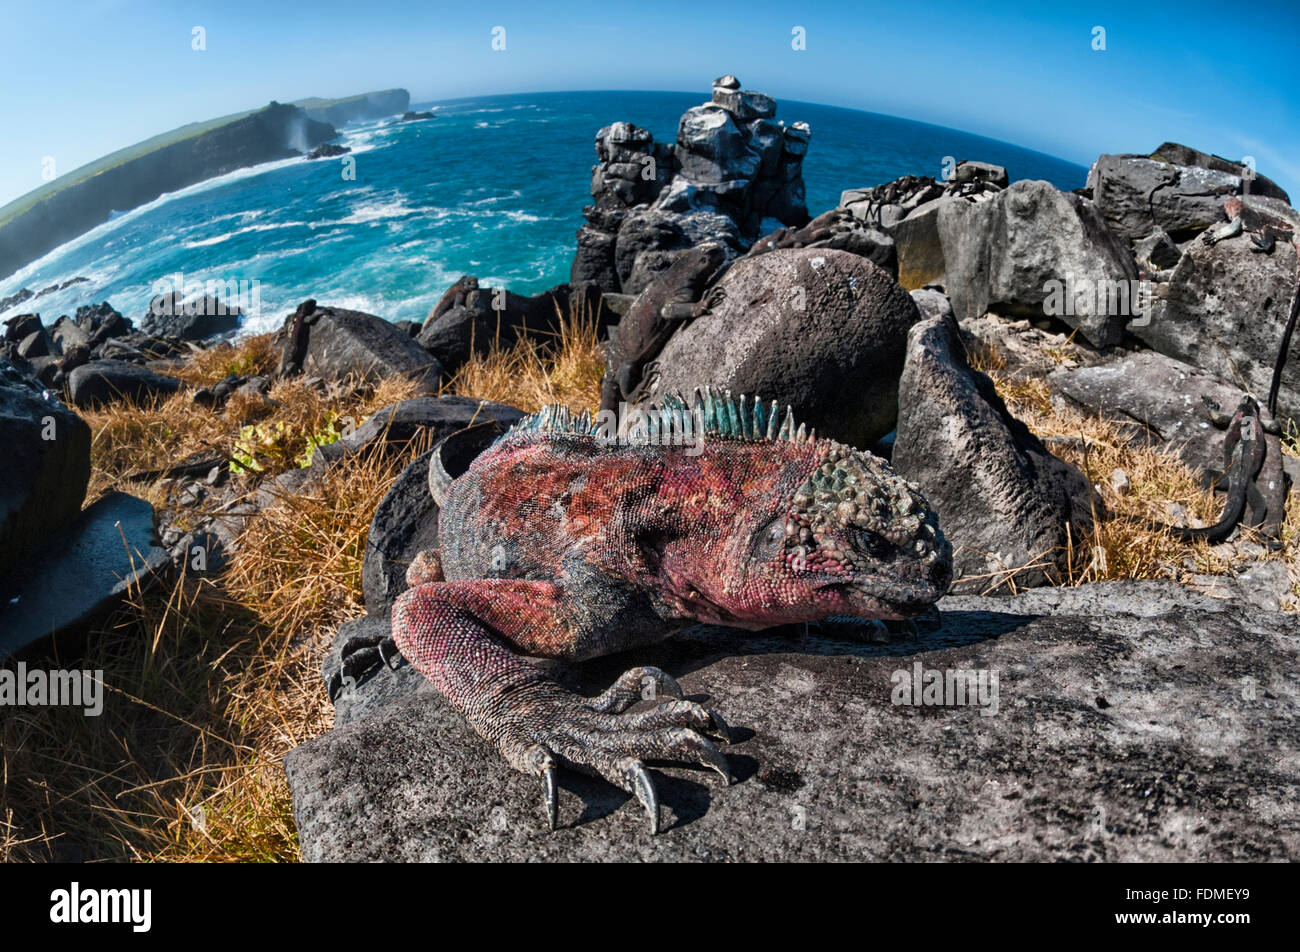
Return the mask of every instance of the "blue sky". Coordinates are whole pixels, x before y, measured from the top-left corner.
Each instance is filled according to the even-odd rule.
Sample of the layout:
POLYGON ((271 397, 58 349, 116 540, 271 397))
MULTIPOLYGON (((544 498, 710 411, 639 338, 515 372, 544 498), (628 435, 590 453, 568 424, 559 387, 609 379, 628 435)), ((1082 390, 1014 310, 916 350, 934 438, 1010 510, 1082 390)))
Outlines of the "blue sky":
POLYGON ((706 91, 711 78, 725 71, 776 97, 866 109, 959 128, 1089 164, 1100 152, 1148 151, 1167 138, 1237 159, 1249 155, 1300 202, 1300 3, 1055 2, 1043 5, 935 0, 922 3, 818 2, 552 2, 336 0, 197 3, 6 0, 0 34, 0 204, 40 185, 42 158, 53 156, 59 175, 104 154, 177 126, 278 100, 405 86, 416 101, 532 90, 623 89, 706 91), (491 50, 491 30, 506 27, 506 51, 491 50), (800 25, 806 32, 806 50, 791 49, 791 30, 800 25), (206 51, 190 48, 194 26, 206 29, 206 51), (1091 49, 1096 26, 1105 28, 1106 50, 1091 49))

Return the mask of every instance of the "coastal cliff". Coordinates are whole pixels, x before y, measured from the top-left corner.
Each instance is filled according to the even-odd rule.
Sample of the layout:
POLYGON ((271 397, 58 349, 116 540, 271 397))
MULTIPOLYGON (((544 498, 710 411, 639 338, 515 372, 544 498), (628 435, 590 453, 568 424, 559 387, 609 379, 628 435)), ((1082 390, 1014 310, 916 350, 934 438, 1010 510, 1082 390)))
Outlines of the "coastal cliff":
POLYGON ((410 94, 406 89, 397 88, 366 93, 340 99, 329 99, 313 98, 296 101, 292 104, 302 109, 310 119, 338 126, 352 121, 404 114, 409 110, 410 94))
POLYGON ((334 124, 403 112, 410 103, 407 91, 395 89, 335 100, 311 99, 292 104, 270 103, 266 107, 176 129, 96 160, 0 208, 0 276, 7 275, 107 220, 112 213, 131 210, 161 195, 242 168, 306 152, 338 135, 334 124))

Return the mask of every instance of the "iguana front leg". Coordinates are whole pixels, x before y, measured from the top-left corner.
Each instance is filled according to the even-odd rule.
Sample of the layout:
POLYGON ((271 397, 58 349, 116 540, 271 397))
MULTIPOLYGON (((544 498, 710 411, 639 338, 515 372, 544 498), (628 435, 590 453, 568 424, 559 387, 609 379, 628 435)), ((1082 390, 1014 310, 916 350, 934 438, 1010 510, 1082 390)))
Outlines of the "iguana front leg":
POLYGON ((726 291, 725 287, 714 285, 703 296, 693 309, 692 317, 699 317, 709 313, 719 307, 726 299, 726 291))
POLYGON ((650 815, 652 834, 659 828, 658 798, 644 759, 692 760, 710 767, 730 781, 726 759, 702 732, 727 733, 724 722, 702 706, 683 699, 674 679, 655 668, 633 668, 597 699, 574 695, 512 651, 549 657, 572 657, 576 640, 566 624, 560 586, 546 582, 497 579, 429 583, 403 593, 394 606, 392 632, 399 650, 517 770, 540 777, 552 830, 557 822, 556 764, 561 764, 599 775, 637 797, 650 815), (676 698, 641 714, 623 714, 640 696, 643 683, 676 698))
POLYGON ((1214 245, 1222 241, 1242 234, 1243 228, 1242 218, 1238 216, 1233 218, 1226 223, 1206 231, 1206 243, 1214 245))

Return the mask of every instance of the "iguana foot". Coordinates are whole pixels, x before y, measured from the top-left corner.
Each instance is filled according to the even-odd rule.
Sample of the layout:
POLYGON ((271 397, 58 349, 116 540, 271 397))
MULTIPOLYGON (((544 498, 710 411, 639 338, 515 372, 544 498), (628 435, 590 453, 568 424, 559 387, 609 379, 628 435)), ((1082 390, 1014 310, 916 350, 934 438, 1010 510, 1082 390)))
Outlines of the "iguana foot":
POLYGON ((552 830, 558 823, 557 767, 561 765, 601 777, 637 797, 649 815, 652 835, 659 831, 659 799, 645 760, 694 761, 715 770, 729 785, 731 778, 727 760, 705 733, 713 733, 729 741, 729 731, 722 718, 698 704, 681 698, 681 689, 671 677, 655 668, 632 668, 605 692, 593 699, 575 695, 549 679, 534 680, 499 696, 492 721, 502 726, 494 739, 508 761, 522 772, 538 775, 543 783, 544 803, 552 830), (636 701, 661 693, 674 698, 645 711, 632 714, 622 713, 636 701))
POLYGON ((327 687, 328 694, 331 701, 337 700, 345 686, 378 665, 391 666, 391 659, 402 657, 392 637, 374 634, 351 637, 340 649, 340 667, 331 677, 327 687))
POLYGON ((720 307, 726 301, 726 288, 721 286, 713 286, 694 307, 692 316, 697 318, 710 313, 720 307))

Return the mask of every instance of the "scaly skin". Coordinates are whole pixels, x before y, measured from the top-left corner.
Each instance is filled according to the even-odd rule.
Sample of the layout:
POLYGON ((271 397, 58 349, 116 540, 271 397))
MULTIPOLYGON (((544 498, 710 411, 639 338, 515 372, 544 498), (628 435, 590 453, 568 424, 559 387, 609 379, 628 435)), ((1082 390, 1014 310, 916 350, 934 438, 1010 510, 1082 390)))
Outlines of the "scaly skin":
POLYGON ((704 622, 754 629, 841 616, 900 620, 922 612, 943 594, 951 578, 951 553, 921 495, 876 457, 795 429, 789 410, 779 429, 772 407, 707 392, 690 408, 673 397, 651 416, 651 441, 689 443, 704 436, 698 456, 686 445, 617 445, 587 420, 555 407, 519 423, 451 484, 440 517, 441 551, 422 554, 407 576, 412 586, 395 604, 391 632, 400 650, 515 768, 542 778, 552 829, 556 821, 555 770, 565 764, 603 776, 641 799, 657 831, 659 804, 644 759, 695 760, 729 778, 726 760, 706 734, 727 735, 719 716, 681 697, 675 681, 656 669, 633 669, 595 700, 574 695, 521 659, 522 654, 577 661, 659 641, 687 625, 704 622), (623 714, 648 686, 679 698, 638 714, 623 714))

